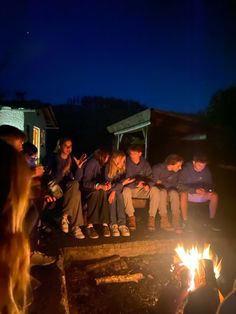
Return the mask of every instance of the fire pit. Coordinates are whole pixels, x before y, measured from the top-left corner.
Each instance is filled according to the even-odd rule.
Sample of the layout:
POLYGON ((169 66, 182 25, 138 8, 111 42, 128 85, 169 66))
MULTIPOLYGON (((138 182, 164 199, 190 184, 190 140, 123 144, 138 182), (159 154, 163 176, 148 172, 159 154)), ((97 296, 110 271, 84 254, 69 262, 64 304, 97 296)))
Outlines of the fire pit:
MULTIPOLYGON (((104 312, 113 313, 136 313, 141 311, 143 313, 163 313, 163 307, 165 307, 166 312, 171 313, 183 305, 183 301, 187 296, 189 292, 194 290, 193 285, 193 269, 195 269, 195 288, 203 281, 204 275, 191 266, 198 263, 192 260, 197 257, 199 260, 199 269, 204 269, 202 261, 211 257, 209 245, 202 251, 196 248, 185 250, 183 246, 177 246, 177 243, 172 241, 167 246, 158 244, 159 254, 154 250, 151 255, 143 254, 139 246, 142 246, 142 241, 137 241, 136 246, 132 243, 130 254, 135 256, 127 256, 129 251, 128 248, 130 244, 117 244, 117 250, 109 250, 109 247, 104 247, 106 251, 110 252, 109 256, 101 258, 99 248, 94 248, 98 253, 99 258, 92 260, 83 260, 79 259, 75 260, 75 251, 67 249, 68 258, 65 262, 66 276, 69 306, 71 313, 100 313, 104 312), (110 254, 115 252, 121 253, 119 255, 110 254)), ((215 259, 218 273, 219 275, 220 267, 220 263, 215 259)), ((155 249, 154 241, 149 244, 152 249, 155 249)), ((144 242, 145 251, 148 243, 144 242)), ((89 253, 89 248, 87 248, 87 258, 89 253)))

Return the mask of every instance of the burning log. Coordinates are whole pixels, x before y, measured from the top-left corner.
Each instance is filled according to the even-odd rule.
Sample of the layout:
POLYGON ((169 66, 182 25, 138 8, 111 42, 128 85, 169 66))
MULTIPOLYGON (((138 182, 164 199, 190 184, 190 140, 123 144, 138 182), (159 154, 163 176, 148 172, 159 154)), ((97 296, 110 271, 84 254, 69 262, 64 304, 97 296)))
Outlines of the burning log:
POLYGON ((97 285, 113 283, 121 283, 130 282, 134 282, 138 283, 140 280, 144 279, 144 275, 141 273, 134 273, 136 274, 118 275, 108 276, 97 278, 95 278, 96 284, 97 285))
POLYGON ((118 255, 114 255, 110 257, 108 257, 106 258, 98 261, 94 263, 90 264, 85 267, 86 272, 88 272, 95 271, 95 270, 103 268, 108 265, 116 262, 120 261, 120 256, 118 255))

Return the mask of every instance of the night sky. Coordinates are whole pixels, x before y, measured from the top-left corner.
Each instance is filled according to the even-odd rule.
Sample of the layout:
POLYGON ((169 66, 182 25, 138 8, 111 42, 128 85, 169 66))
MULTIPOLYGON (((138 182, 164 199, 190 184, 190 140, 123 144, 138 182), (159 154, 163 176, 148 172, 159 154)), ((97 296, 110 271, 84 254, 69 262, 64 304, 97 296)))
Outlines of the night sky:
POLYGON ((232 0, 171 0, 145 0, 37 0, 7 0, 5 6, 1 0, 0 21, 0 90, 5 91, 8 98, 14 97, 14 90, 22 90, 27 92, 27 98, 56 103, 65 103, 70 96, 101 96, 135 100, 150 107, 176 111, 195 112, 206 107, 212 95, 219 89, 223 89, 236 84, 236 11, 232 0))

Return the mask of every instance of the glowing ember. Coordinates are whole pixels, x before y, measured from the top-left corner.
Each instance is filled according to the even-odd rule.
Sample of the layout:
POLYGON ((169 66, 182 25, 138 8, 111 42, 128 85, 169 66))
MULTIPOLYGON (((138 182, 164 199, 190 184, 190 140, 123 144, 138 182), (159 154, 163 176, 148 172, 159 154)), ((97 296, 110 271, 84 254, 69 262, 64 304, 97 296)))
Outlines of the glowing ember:
POLYGON ((211 260, 213 264, 213 266, 215 277, 217 280, 219 278, 221 269, 221 261, 219 261, 217 256, 213 256, 212 252, 210 250, 210 245, 206 245, 202 252, 197 247, 193 247, 189 250, 185 250, 183 246, 179 244, 175 250, 178 256, 179 260, 180 260, 179 265, 187 267, 190 273, 189 291, 190 290, 192 291, 202 283, 202 277, 204 277, 202 273, 201 272, 201 262, 204 260, 211 260))

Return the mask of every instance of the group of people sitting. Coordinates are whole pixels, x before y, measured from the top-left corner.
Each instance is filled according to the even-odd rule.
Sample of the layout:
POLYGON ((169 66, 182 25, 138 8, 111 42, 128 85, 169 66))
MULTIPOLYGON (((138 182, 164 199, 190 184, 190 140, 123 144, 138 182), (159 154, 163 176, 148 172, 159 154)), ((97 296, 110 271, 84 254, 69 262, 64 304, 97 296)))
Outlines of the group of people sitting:
MULTIPOLYGON (((47 203, 54 203, 59 206, 61 215, 60 228, 65 233, 72 232, 76 239, 85 239, 85 232, 90 238, 95 239, 99 237, 96 226, 101 225, 104 237, 130 236, 130 232, 136 229, 135 209, 133 202, 134 198, 149 199, 149 206, 147 227, 150 232, 156 231, 156 215, 158 211, 161 218, 160 226, 163 230, 182 232, 181 215, 184 226, 188 225, 188 202, 202 202, 209 201, 209 224, 214 227, 214 220, 218 203, 218 194, 214 191, 211 175, 207 165, 207 160, 205 156, 194 156, 193 161, 186 164, 183 168, 183 158, 176 154, 169 155, 163 163, 152 166, 143 158, 141 146, 132 145, 128 152, 128 157, 123 151, 115 151, 111 154, 102 149, 98 149, 89 158, 84 154, 78 160, 72 153, 72 140, 68 138, 61 138, 58 143, 58 149, 48 160, 46 167, 37 164, 37 149, 32 143, 24 143, 26 138, 24 132, 14 127, 7 125, 0 125, 0 165, 1 169, 0 210, 0 279, 4 284, 0 284, 0 312, 17 312, 18 307, 23 307, 25 290, 29 279, 28 269, 30 265, 34 265, 33 258, 43 256, 41 252, 34 251, 34 244, 29 243, 30 235, 40 217, 40 209, 47 207, 47 203), (42 177, 47 177, 46 189, 42 188, 42 177), (168 209, 169 203, 172 213, 171 222, 168 216, 168 209)), ((52 257, 48 257, 47 265, 55 261, 52 257)))
POLYGON ((208 224, 214 231, 218 230, 214 221, 218 203, 218 195, 213 189, 212 177, 208 167, 206 156, 202 155, 194 156, 193 161, 186 164, 183 168, 183 158, 176 154, 170 154, 163 163, 155 165, 151 168, 150 164, 143 158, 141 145, 133 145, 129 148, 128 156, 122 151, 116 151, 110 154, 104 150, 98 148, 90 158, 83 155, 79 160, 72 155, 72 141, 69 137, 60 139, 57 153, 52 156, 47 166, 48 173, 55 182, 60 185, 63 192, 61 230, 66 233, 71 230, 77 239, 83 239, 85 236, 80 227, 86 225, 86 233, 90 238, 95 239, 99 237, 98 233, 94 225, 102 225, 103 237, 118 236, 129 236, 131 231, 136 231, 136 220, 133 199, 149 199, 148 221, 147 228, 150 232, 156 231, 156 216, 158 211, 161 219, 160 228, 169 231, 175 231, 179 234, 183 230, 182 226, 189 227, 188 220, 188 202, 209 202, 209 219, 208 224), (170 206, 172 216, 169 220, 168 210, 170 206), (85 208, 86 221, 85 223, 83 212, 85 208), (181 224, 181 215, 183 220, 181 224))

